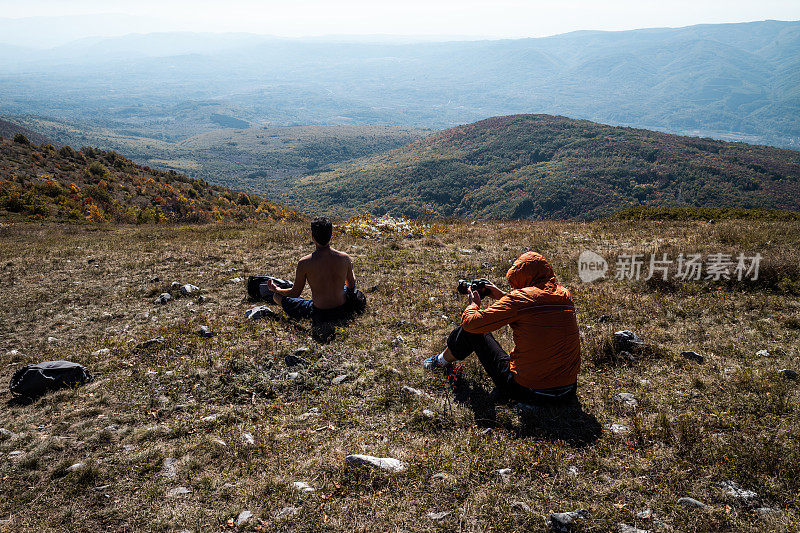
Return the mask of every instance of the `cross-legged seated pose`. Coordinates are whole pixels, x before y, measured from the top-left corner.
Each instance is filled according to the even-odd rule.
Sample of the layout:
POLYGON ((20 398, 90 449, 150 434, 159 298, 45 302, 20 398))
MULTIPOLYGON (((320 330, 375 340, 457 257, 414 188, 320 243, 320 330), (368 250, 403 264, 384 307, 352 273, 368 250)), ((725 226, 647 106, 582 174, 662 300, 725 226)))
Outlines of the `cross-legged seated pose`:
POLYGON ((347 319, 355 312, 363 311, 366 300, 363 294, 357 290, 352 261, 349 255, 331 247, 332 223, 324 217, 313 219, 311 226, 311 236, 317 248, 314 252, 301 258, 297 266, 294 284, 273 278, 257 278, 262 281, 257 289, 261 299, 280 305, 291 318, 313 318, 315 322, 327 322, 347 319), (311 299, 300 298, 307 281, 310 286, 312 294, 311 299))
POLYGON ((573 300, 568 290, 557 284, 551 265, 539 253, 527 252, 517 259, 507 273, 507 279, 513 290, 506 293, 485 279, 485 288, 476 290, 475 283, 468 290, 469 304, 463 313, 461 325, 449 335, 444 351, 425 360, 424 367, 431 369, 445 367, 457 360, 463 360, 474 351, 496 387, 495 392, 499 399, 539 405, 559 403, 575 400, 576 384, 580 363, 580 341, 573 300), (490 332, 510 324, 515 345, 510 354, 506 353, 490 332), (480 291, 495 301, 488 307, 482 310, 480 291))

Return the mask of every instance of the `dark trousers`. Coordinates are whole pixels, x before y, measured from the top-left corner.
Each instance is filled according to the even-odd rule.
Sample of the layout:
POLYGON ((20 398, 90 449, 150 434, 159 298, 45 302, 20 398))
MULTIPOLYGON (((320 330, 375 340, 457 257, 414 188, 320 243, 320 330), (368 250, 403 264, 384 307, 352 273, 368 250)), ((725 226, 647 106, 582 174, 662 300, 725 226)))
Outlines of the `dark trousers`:
POLYGON ((510 369, 510 357, 490 333, 476 334, 467 332, 460 325, 448 336, 447 345, 454 357, 459 360, 463 360, 474 352, 495 385, 499 396, 522 403, 537 405, 550 405, 566 403, 576 399, 576 384, 546 389, 530 389, 517 383, 510 369))

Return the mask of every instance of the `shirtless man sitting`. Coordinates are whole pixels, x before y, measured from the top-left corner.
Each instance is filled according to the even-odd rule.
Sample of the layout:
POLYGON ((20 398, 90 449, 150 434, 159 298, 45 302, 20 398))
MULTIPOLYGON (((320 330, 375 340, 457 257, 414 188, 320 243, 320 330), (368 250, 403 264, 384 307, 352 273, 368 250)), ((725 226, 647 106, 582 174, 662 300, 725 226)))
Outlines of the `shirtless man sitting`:
POLYGON ((279 288, 271 278, 267 280, 266 289, 262 295, 268 301, 281 305, 285 312, 292 318, 312 318, 316 321, 324 322, 345 319, 353 312, 360 312, 358 301, 365 302, 363 294, 356 290, 356 283, 353 271, 352 260, 348 254, 331 248, 332 224, 327 218, 321 217, 313 220, 311 224, 311 232, 316 248, 314 252, 300 259, 297 266, 294 284, 287 288, 279 288), (312 297, 310 300, 301 298, 306 282, 311 286, 312 297))

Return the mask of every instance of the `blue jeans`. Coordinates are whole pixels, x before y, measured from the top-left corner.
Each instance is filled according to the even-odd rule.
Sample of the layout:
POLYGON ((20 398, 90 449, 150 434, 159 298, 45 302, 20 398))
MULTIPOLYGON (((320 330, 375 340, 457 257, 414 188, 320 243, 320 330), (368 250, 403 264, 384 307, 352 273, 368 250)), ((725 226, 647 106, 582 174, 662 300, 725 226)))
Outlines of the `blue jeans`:
POLYGON ((351 303, 352 298, 350 290, 345 286, 344 290, 345 302, 343 305, 329 309, 321 309, 314 307, 312 300, 303 298, 295 298, 283 297, 281 304, 284 310, 289 317, 297 319, 302 319, 313 318, 315 321, 328 322, 347 319, 352 315, 353 311, 351 303))

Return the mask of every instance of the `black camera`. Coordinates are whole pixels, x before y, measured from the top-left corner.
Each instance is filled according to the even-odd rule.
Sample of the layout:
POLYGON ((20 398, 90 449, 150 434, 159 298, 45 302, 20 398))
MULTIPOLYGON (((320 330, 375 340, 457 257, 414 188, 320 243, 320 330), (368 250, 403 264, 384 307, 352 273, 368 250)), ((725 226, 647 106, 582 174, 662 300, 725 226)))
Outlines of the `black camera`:
POLYGON ((470 281, 464 279, 460 279, 458 282, 457 289, 459 293, 466 295, 469 291, 471 289, 477 292, 481 298, 485 297, 489 295, 489 291, 487 287, 487 281, 479 279, 470 281))

